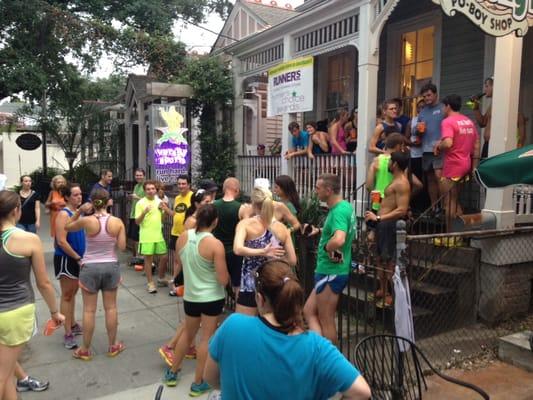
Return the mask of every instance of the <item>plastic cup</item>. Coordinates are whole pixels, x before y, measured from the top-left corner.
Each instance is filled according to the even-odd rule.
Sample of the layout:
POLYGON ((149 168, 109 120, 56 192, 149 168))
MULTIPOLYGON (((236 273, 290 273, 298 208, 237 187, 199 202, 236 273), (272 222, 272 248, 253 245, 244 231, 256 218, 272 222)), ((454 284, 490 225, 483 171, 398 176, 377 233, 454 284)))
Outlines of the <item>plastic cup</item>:
POLYGON ((371 202, 377 204, 381 203, 381 195, 380 191, 374 190, 372 190, 370 195, 371 197, 371 202))
POLYGON ((46 336, 51 336, 61 325, 56 323, 56 321, 52 319, 49 319, 45 324, 43 331, 43 335, 46 336))
POLYGON ((177 286, 175 290, 176 296, 181 297, 183 297, 184 293, 184 285, 179 285, 181 286, 177 286))
POLYGON ((420 133, 425 133, 426 129, 426 123, 423 121, 419 121, 417 125, 417 131, 420 133))

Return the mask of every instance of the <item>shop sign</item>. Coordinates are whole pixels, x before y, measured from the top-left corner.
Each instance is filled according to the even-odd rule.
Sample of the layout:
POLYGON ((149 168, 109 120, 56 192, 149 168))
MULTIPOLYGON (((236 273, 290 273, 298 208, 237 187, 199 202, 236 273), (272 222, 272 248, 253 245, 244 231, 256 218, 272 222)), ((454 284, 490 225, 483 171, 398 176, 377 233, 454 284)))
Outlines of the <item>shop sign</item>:
POLYGON ((276 66, 268 71, 268 89, 267 116, 271 117, 287 113, 293 113, 309 111, 313 110, 313 70, 314 58, 311 56, 296 59, 276 66))
POLYGON ((153 146, 151 158, 155 172, 155 179, 165 184, 172 184, 176 182, 178 176, 182 174, 188 174, 190 161, 190 146, 187 140, 187 128, 182 126, 184 122, 185 107, 180 106, 152 105, 152 116, 150 125, 152 127, 152 140, 153 146))
POLYGON ((528 30, 529 26, 533 26, 533 0, 432 0, 435 4, 440 4, 445 14, 452 16, 459 12, 463 14, 486 33, 492 36, 504 36, 514 32, 518 36, 524 36, 528 30))

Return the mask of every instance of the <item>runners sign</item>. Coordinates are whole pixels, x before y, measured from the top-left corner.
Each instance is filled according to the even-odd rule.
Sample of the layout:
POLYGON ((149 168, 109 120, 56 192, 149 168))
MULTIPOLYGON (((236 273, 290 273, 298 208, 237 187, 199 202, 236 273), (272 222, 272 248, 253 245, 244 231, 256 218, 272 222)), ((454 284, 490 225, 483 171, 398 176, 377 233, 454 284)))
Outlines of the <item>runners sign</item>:
POLYGON ((283 114, 310 111, 313 109, 313 65, 314 59, 312 56, 297 59, 277 65, 268 71, 268 89, 267 116, 270 117, 283 114))
POLYGON ((533 26, 533 0, 432 0, 435 4, 440 4, 445 14, 452 16, 459 12, 463 14, 486 33, 492 36, 504 36, 514 32, 518 36, 524 36, 528 30, 529 26, 533 26))
POLYGON ((182 126, 184 121, 185 107, 181 106, 152 105, 152 111, 150 125, 152 128, 152 141, 153 145, 151 155, 152 162, 155 172, 155 179, 165 184, 173 184, 179 175, 184 174, 188 174, 190 161, 190 148, 187 138, 187 129, 182 126))

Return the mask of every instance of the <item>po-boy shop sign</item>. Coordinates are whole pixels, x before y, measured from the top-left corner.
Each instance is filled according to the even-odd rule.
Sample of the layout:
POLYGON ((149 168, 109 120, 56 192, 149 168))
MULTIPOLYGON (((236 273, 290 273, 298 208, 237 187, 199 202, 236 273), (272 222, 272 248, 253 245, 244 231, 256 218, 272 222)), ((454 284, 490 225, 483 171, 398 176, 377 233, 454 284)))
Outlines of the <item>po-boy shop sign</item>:
POLYGON ((432 0, 435 4, 440 4, 445 14, 452 16, 459 12, 463 14, 486 33, 492 36, 504 36, 513 32, 518 36, 524 36, 528 30, 529 26, 533 26, 533 0, 432 0))

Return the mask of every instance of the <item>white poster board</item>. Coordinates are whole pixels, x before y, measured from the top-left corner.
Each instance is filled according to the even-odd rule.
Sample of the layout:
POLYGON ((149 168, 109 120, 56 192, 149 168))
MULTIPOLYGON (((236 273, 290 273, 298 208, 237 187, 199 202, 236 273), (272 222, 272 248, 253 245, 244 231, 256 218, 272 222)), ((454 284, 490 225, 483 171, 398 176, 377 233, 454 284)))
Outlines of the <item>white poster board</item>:
POLYGON ((309 111, 313 110, 313 86, 314 82, 313 75, 314 58, 311 56, 296 59, 283 63, 272 68, 268 72, 268 89, 267 116, 271 117, 288 113, 293 113, 309 111))

